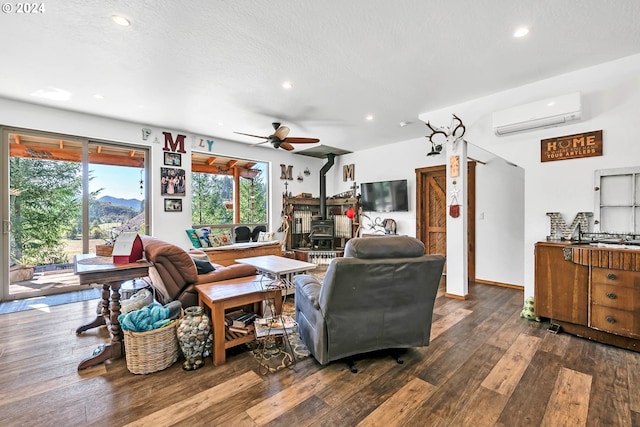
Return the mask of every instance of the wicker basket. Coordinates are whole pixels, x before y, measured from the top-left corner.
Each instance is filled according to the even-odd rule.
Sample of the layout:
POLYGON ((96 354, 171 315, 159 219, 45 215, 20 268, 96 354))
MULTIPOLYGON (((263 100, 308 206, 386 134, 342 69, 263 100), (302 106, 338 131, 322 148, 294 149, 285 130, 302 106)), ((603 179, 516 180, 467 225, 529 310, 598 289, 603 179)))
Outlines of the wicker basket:
POLYGON ((143 332, 123 331, 127 366, 128 370, 134 374, 146 374, 151 373, 165 369, 177 361, 179 354, 179 348, 176 331, 178 320, 172 322, 168 325, 154 330, 143 332))

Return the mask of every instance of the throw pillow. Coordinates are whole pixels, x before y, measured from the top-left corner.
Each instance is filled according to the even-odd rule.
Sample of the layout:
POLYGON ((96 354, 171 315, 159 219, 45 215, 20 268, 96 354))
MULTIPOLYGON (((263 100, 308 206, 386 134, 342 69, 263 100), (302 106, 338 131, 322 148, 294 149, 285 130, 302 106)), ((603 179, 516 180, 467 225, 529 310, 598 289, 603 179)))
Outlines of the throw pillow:
POLYGON ((211 243, 210 239, 211 233, 211 228, 209 227, 203 227, 195 230, 196 234, 198 237, 201 244, 201 247, 209 247, 213 246, 211 243))
POLYGON ((210 236, 211 246, 223 246, 232 244, 232 241, 230 233, 221 232, 221 233, 215 235, 210 236))
POLYGON ((196 266, 198 275, 199 274, 205 274, 207 273, 215 270, 215 267, 209 262, 211 261, 194 258, 192 258, 196 266))
POLYGON ((187 229, 185 231, 189 238, 194 248, 198 248, 202 247, 201 243, 195 229, 187 229))
POLYGON ((262 232, 262 230, 259 234, 258 238, 258 242, 269 242, 274 240, 274 232, 262 232))

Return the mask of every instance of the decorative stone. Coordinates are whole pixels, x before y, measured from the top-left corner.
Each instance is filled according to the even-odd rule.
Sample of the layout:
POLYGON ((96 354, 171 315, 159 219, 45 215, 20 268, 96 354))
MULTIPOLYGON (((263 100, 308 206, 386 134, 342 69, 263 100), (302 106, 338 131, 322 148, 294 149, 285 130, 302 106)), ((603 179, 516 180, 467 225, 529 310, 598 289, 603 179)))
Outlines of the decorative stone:
POLYGON ((180 320, 177 329, 177 335, 184 358, 183 367, 184 370, 194 370, 199 368, 204 365, 204 357, 211 354, 211 346, 210 319, 204 312, 203 307, 193 306, 184 310, 184 316, 180 320), (207 351, 207 342, 209 343, 207 351))

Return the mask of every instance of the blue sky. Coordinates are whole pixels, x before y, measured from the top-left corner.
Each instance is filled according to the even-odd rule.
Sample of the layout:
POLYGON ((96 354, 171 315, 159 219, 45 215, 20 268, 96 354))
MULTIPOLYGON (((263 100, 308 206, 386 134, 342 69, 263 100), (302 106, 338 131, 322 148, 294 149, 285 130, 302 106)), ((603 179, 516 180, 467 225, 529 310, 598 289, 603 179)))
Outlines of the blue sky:
MULTIPOLYGON (((92 179, 89 185, 89 190, 94 191, 100 188, 104 188, 97 198, 108 195, 117 198, 142 200, 144 197, 140 189, 141 169, 139 168, 116 166, 107 165, 91 164, 90 168, 92 179)), ((144 184, 146 189, 146 182, 144 184)))

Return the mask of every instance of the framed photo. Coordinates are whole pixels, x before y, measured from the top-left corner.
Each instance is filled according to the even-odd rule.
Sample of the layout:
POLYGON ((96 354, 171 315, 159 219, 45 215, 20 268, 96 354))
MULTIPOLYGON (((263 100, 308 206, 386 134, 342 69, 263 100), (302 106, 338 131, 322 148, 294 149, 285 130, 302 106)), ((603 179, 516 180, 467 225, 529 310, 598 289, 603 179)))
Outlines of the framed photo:
POLYGON ((164 211, 167 212, 182 212, 182 199, 173 199, 167 198, 165 199, 164 200, 164 211))
POLYGON ((185 170, 183 169, 161 167, 161 196, 185 196, 185 170))
POLYGON ((164 165, 171 166, 180 167, 181 165, 181 155, 180 153, 170 152, 164 152, 164 165))

